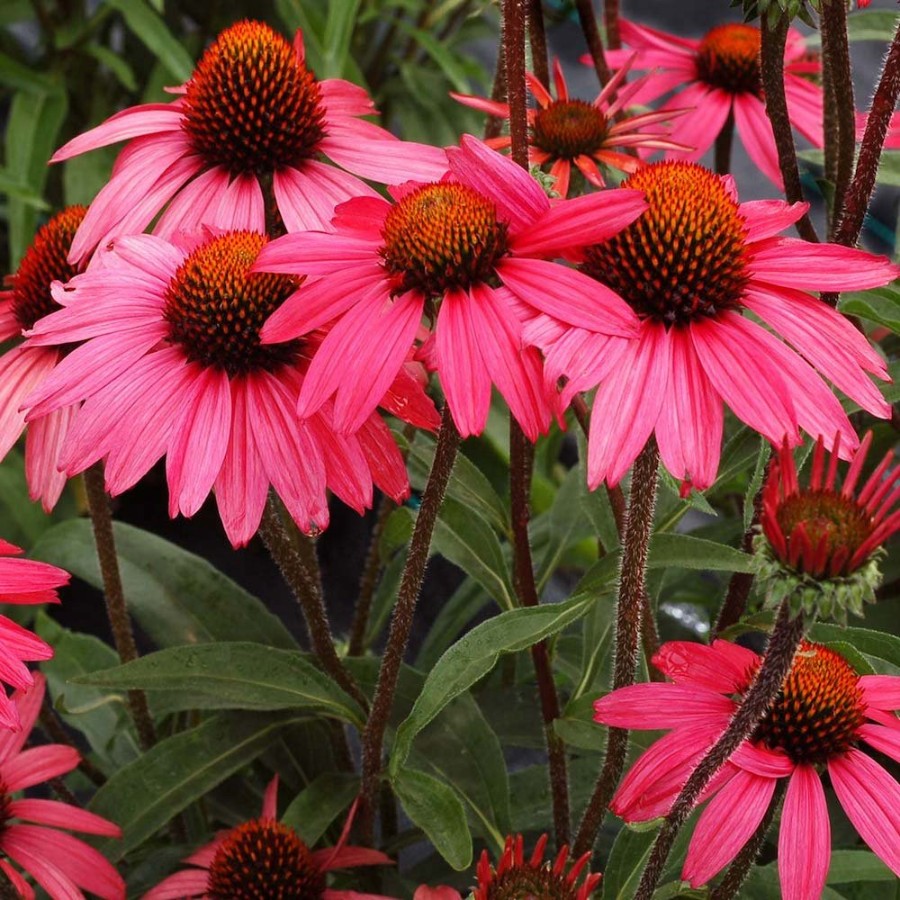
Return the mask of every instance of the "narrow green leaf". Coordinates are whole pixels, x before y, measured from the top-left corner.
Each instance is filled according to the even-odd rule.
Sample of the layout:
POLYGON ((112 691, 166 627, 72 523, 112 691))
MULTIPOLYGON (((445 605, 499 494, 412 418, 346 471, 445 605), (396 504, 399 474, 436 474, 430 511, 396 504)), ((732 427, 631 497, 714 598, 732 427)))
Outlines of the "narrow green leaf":
MULTIPOLYGON (((203 559, 145 531, 123 523, 115 523, 114 527, 118 554, 126 598, 130 611, 150 638, 159 646, 218 641, 250 641, 288 650, 298 646, 285 627, 261 602, 203 559)), ((44 533, 33 549, 34 557, 56 564, 98 588, 103 587, 90 522, 84 519, 65 521, 44 533)))
POLYGON ((329 827, 353 801, 359 791, 359 777, 345 773, 326 772, 315 778, 290 804, 281 818, 282 823, 293 828, 308 846, 314 846, 329 827))
POLYGON ((462 60, 447 44, 428 32, 417 28, 404 28, 436 64, 454 90, 461 93, 471 93, 471 88, 465 66, 462 60))
POLYGON ((189 53, 172 34, 159 14, 144 0, 105 0, 106 4, 121 12, 129 29, 159 60, 180 83, 186 82, 192 74, 194 63, 189 53))
POLYGON ((98 790, 90 804, 90 810, 118 823, 124 833, 121 840, 105 840, 98 843, 99 849, 114 862, 144 842, 184 809, 259 756, 267 747, 281 728, 296 720, 296 714, 246 713, 224 713, 208 719, 196 727, 163 740, 138 759, 118 771, 98 790))
POLYGON ((825 643, 841 642, 851 644, 859 652, 891 663, 900 668, 900 637, 882 632, 858 627, 845 627, 824 623, 816 623, 810 631, 811 639, 825 643))
MULTIPOLYGON (((839 307, 842 312, 848 315, 856 315, 889 328, 892 332, 900 332, 900 292, 890 285, 861 292, 849 292, 841 296, 839 307)), ((900 186, 900 153, 889 155, 897 158, 898 177, 896 183, 900 186)), ((884 163, 878 172, 886 171, 884 163)))
POLYGON ((461 871, 472 865, 473 848, 463 803, 452 787, 426 773, 405 768, 392 781, 397 796, 410 820, 422 829, 435 848, 454 870, 461 871))
POLYGON ((831 863, 828 875, 828 884, 852 884, 858 882, 895 882, 897 877, 875 854, 869 851, 857 850, 833 850, 831 857, 831 863))
POLYGON ((657 533, 652 536, 648 566, 652 568, 662 568, 677 567, 689 569, 710 570, 749 573, 753 573, 752 556, 727 545, 685 534, 675 533, 657 533))
POLYGON ((51 78, 21 63, 4 53, 0 53, 0 83, 13 90, 26 92, 39 95, 48 93, 58 90, 58 87, 51 78))
POLYGON ((115 690, 141 689, 151 692, 176 692, 179 700, 176 709, 238 709, 253 710, 310 709, 361 726, 365 720, 356 703, 325 674, 298 652, 275 649, 265 645, 246 642, 217 642, 165 649, 117 667, 80 676, 75 682, 115 690))
POLYGON ((39 210, 45 210, 50 207, 41 196, 33 192, 32 188, 18 176, 14 175, 4 168, 0 168, 0 192, 16 198, 25 204, 39 210))
POLYGON ((501 653, 522 650, 559 631, 585 614, 596 599, 589 595, 579 595, 561 603, 518 609, 502 613, 474 628, 449 649, 438 661, 427 677, 425 684, 409 716, 398 728, 390 763, 392 775, 397 774, 407 758, 414 738, 444 707, 492 669, 501 653))
POLYGON ((113 74, 124 88, 131 92, 138 91, 138 84, 133 70, 126 60, 119 54, 100 44, 90 43, 85 49, 88 54, 92 56, 113 74))
POLYGON ((320 77, 344 77, 350 44, 361 0, 332 0, 327 5, 328 10, 323 39, 324 50, 323 67, 320 77))

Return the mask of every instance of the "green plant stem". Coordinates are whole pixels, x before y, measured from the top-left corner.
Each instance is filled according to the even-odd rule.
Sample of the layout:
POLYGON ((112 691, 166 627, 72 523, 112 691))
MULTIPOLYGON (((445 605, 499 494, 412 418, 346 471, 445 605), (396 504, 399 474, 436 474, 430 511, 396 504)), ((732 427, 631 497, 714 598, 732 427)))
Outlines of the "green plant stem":
POLYGON ((301 534, 295 543, 286 529, 279 502, 270 491, 259 529, 260 536, 299 604, 304 617, 313 653, 325 672, 365 710, 367 706, 366 698, 338 655, 333 640, 322 593, 318 563, 313 542, 301 534))
MULTIPOLYGON (((136 660, 139 656, 125 599, 117 557, 111 510, 105 487, 105 481, 102 463, 98 462, 87 469, 83 477, 103 585, 107 614, 119 659, 123 664, 136 660)), ((128 690, 128 703, 141 746, 146 751, 156 743, 155 729, 145 693, 141 690, 128 690)))
POLYGON ((720 175, 724 175, 729 174, 730 170, 734 128, 734 115, 731 110, 715 141, 715 172, 720 175))
MULTIPOLYGON (((784 54, 790 19, 783 13, 774 25, 761 24, 761 75, 765 101, 765 109, 772 126, 787 200, 791 203, 803 201, 796 151, 787 105, 784 87, 784 54)), ((804 214, 796 224, 797 231, 805 240, 816 242, 818 238, 808 214, 804 214)))
MULTIPOLYGON (((634 683, 646 598, 645 575, 656 500, 659 455, 655 441, 651 438, 635 462, 632 477, 631 495, 624 527, 617 605, 613 689, 625 687, 634 683)), ((605 760, 590 801, 580 824, 574 847, 575 857, 591 850, 607 808, 621 776, 626 756, 628 733, 625 729, 609 728, 605 760)))
POLYGON ((671 807, 656 838, 636 893, 635 900, 651 900, 662 873, 676 836, 707 786, 744 740, 750 736, 775 699, 789 671, 804 630, 803 615, 790 616, 790 598, 786 598, 781 604, 762 664, 739 707, 724 732, 693 771, 671 807))
POLYGON ((732 900, 739 892, 762 848, 768 831, 780 807, 787 789, 788 780, 783 778, 777 781, 773 796, 765 815, 754 833, 728 868, 721 882, 710 893, 709 900, 732 900))
POLYGON ((609 67, 606 61, 603 45, 593 8, 592 0, 576 0, 575 4, 581 26, 597 76, 602 87, 610 80, 611 75, 609 67))
POLYGON ((401 666, 409 638, 418 597, 421 589, 435 525, 457 455, 460 439, 449 408, 445 403, 432 467, 423 495, 412 536, 371 707, 362 741, 362 797, 359 826, 364 843, 370 844, 374 836, 374 824, 381 771, 384 735, 392 708, 401 666))

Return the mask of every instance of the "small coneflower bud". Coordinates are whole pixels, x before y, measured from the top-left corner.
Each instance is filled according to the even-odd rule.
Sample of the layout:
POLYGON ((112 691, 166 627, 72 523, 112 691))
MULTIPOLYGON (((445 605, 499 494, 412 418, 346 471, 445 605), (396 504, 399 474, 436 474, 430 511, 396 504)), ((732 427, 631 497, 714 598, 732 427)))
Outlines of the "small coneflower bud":
POLYGON ((838 449, 836 444, 826 468, 826 455, 821 437, 816 444, 808 486, 800 486, 791 450, 784 446, 772 463, 763 493, 760 534, 754 539, 758 570, 766 586, 769 602, 776 604, 790 596, 793 611, 846 621, 847 610, 862 616, 864 602, 874 602, 875 590, 882 578, 877 564, 884 541, 900 527, 900 511, 894 508, 900 496, 900 467, 891 468, 894 453, 889 451, 862 488, 856 490, 872 437, 871 431, 864 439, 840 487, 836 486, 838 449))

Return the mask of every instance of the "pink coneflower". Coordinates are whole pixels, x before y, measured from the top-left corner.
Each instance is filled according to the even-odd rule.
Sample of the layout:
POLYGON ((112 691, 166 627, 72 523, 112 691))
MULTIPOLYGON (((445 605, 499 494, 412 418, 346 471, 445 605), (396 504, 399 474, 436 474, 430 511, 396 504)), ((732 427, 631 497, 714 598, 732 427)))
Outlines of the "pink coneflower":
MULTIPOLYGON (((23 551, 0 538, 0 603, 32 605, 59 602, 56 590, 69 582, 69 574, 63 570, 42 562, 15 558, 23 551)), ((24 663, 28 661, 39 661, 52 658, 53 650, 48 644, 29 631, 5 616, 0 616, 0 680, 18 689, 28 689, 34 682, 34 677, 24 663)), ((0 688, 0 727, 18 730, 23 727, 20 723, 17 704, 0 688)))
POLYGON ((582 270, 622 295, 642 320, 638 341, 627 341, 542 315, 525 328, 526 339, 545 349, 548 382, 568 377, 562 401, 600 384, 593 405, 588 455, 589 485, 617 484, 653 432, 666 468, 685 485, 705 489, 716 479, 723 426, 723 402, 745 423, 776 444, 798 442, 797 426, 831 444, 839 433, 841 454, 850 455, 859 442, 840 404, 815 369, 872 414, 888 418, 891 410, 865 372, 888 378, 885 363, 847 320, 809 291, 861 290, 889 283, 899 272, 887 259, 842 246, 811 243, 775 235, 798 219, 808 206, 772 200, 739 204, 732 182, 692 163, 667 162, 646 166, 624 183, 645 192, 649 210, 615 237, 585 250, 582 270), (789 347, 744 314, 748 309, 793 346, 789 347))
POLYGON ((461 896, 458 890, 445 886, 432 887, 424 885, 418 887, 413 897, 413 900, 461 900, 461 896))
MULTIPOLYGON (((32 687, 25 691, 18 691, 13 697, 22 725, 22 731, 0 735, 0 851, 34 878, 52 900, 70 900, 83 896, 82 889, 106 900, 125 900, 125 882, 105 857, 87 844, 58 829, 62 828, 112 838, 121 837, 121 830, 113 823, 95 814, 63 802, 45 799, 14 798, 12 795, 24 789, 62 776, 76 768, 80 759, 77 750, 66 745, 48 744, 23 749, 41 709, 46 687, 44 677, 37 673, 32 687)), ((21 897, 33 900, 34 890, 8 862, 4 861, 0 864, 21 897)))
MULTIPOLYGON (((676 94, 660 108, 659 113, 693 107, 693 111, 673 122, 672 139, 696 149, 686 157, 696 161, 709 149, 731 115, 747 152, 753 162, 780 189, 783 185, 772 128, 766 115, 760 75, 760 32, 757 26, 736 23, 715 26, 701 40, 689 40, 629 22, 621 21, 621 37, 629 50, 609 52, 608 57, 612 65, 622 65, 636 52, 635 68, 654 70, 630 102, 646 104, 674 90, 676 94)), ((820 62, 808 57, 803 36, 792 28, 788 35, 784 59, 784 84, 790 119, 795 128, 817 148, 823 145, 823 97, 821 88, 809 79, 821 70, 820 62)), ((679 151, 667 151, 667 158, 684 156, 679 151)))
MULTIPOLYGON (((716 778, 704 799, 712 797, 693 833, 682 876, 695 887, 708 882, 733 859, 759 826, 781 779, 788 779, 778 845, 778 868, 784 900, 818 900, 825 884, 831 856, 829 817, 820 772, 826 770, 845 813, 872 850, 900 876, 900 784, 864 750, 864 744, 900 762, 900 729, 893 711, 900 708, 900 676, 858 675, 839 654, 823 646, 803 641, 776 700, 749 740, 743 743, 716 778)), ((720 640, 711 646, 675 641, 663 646, 652 662, 673 682, 640 684, 617 690, 595 703, 597 722, 629 729, 673 729, 638 758, 614 797, 610 808, 628 822, 648 820, 665 814, 693 769, 729 723, 761 660, 751 651, 720 640)))
POLYGON ((183 900, 187 898, 225 898, 296 897, 305 900, 393 900, 382 896, 327 888, 327 876, 332 870, 361 866, 393 864, 392 860, 380 851, 346 844, 353 815, 352 811, 336 846, 313 851, 303 842, 293 829, 277 821, 277 793, 278 779, 276 775, 266 789, 261 815, 224 832, 185 860, 193 867, 169 876, 145 895, 143 900, 183 900))
MULTIPOLYGON (((253 232, 233 232, 205 238, 191 250, 149 234, 120 238, 106 254, 104 264, 52 289, 63 309, 39 321, 30 334, 29 345, 85 342, 65 357, 30 399, 29 419, 80 400, 85 402, 69 434, 61 463, 70 475, 104 458, 107 488, 114 495, 132 486, 165 453, 172 514, 194 515, 213 487, 225 530, 235 547, 246 543, 258 527, 270 483, 300 527, 310 532, 328 524, 325 484, 358 511, 372 503, 372 481, 400 502, 409 492, 404 463, 385 423, 374 413, 364 418, 356 435, 335 436, 328 404, 306 423, 297 422, 294 409, 314 340, 262 347, 258 332, 268 315, 299 289, 298 279, 249 272, 266 238, 253 232)), ((435 411, 411 375, 403 370, 395 374, 394 394, 380 399, 416 424, 434 427, 435 411)))
POLYGON ((116 162, 111 180, 96 197, 72 246, 71 259, 79 261, 98 244, 116 236, 143 231, 168 202, 172 202, 153 230, 165 238, 180 230, 195 231, 201 223, 229 230, 266 231, 264 200, 260 180, 271 176, 279 213, 288 230, 325 227, 336 204, 356 195, 378 196, 357 176, 391 184, 410 178, 439 178, 448 165, 443 150, 400 140, 363 118, 376 112, 363 88, 339 79, 317 80, 306 67, 302 35, 298 30, 293 46, 263 22, 241 21, 224 30, 205 52, 175 102, 146 104, 124 110, 63 146, 50 160, 56 163, 107 144, 130 140, 116 162), (322 155, 353 174, 321 162, 322 155))
MULTIPOLYGON (((633 116, 620 116, 621 112, 646 80, 646 76, 619 90, 631 66, 627 62, 606 85, 592 103, 570 97, 566 81, 558 59, 554 59, 553 69, 557 98, 531 73, 526 74, 528 86, 539 107, 528 110, 529 128, 529 160, 532 165, 550 166, 549 172, 555 179, 555 190, 562 198, 568 195, 572 165, 576 167, 589 183, 602 188, 605 182, 597 163, 631 174, 643 164, 638 157, 621 152, 625 148, 689 151, 693 148, 673 143, 667 130, 645 133, 644 128, 659 124, 681 114, 677 111, 651 112, 633 116)), ((452 94, 460 102, 498 118, 509 119, 509 104, 468 95, 452 94)), ((497 150, 511 147, 511 136, 488 139, 487 145, 497 150)))
POLYGON ((367 416, 396 373, 416 335, 423 312, 436 321, 429 344, 454 421, 463 437, 483 431, 494 383, 526 434, 533 440, 549 426, 551 411, 537 351, 523 346, 521 314, 544 310, 572 324, 626 337, 634 336, 635 318, 618 296, 575 270, 545 259, 560 249, 610 237, 646 208, 639 192, 618 190, 552 203, 527 171, 468 135, 459 149, 448 150, 453 179, 434 184, 405 184, 393 205, 383 199, 361 198, 340 206, 331 233, 289 233, 263 250, 256 268, 268 271, 303 274, 316 279, 306 295, 287 302, 262 329, 264 342, 291 340, 339 317, 312 363, 300 395, 299 415, 309 416, 334 395, 336 427, 352 431, 367 416))
MULTIPOLYGON (((57 214, 39 229, 10 282, 13 290, 0 292, 0 343, 17 337, 42 317, 59 308, 50 291, 51 281, 67 281, 79 271, 66 260, 73 238, 87 210, 83 207, 72 206, 57 214)), ((64 348, 54 346, 30 347, 18 344, 0 356, 0 459, 4 458, 25 429, 25 418, 20 408, 25 398, 53 368, 62 356, 64 348)), ((31 500, 41 499, 44 511, 51 512, 66 484, 66 476, 58 471, 57 462, 76 407, 69 406, 34 420, 28 428, 25 450, 26 475, 31 500)))

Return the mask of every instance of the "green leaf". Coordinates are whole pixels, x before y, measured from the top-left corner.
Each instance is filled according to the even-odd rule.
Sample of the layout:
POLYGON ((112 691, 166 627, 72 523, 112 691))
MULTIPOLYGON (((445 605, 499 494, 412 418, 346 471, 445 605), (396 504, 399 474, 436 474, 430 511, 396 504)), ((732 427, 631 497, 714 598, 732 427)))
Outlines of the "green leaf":
POLYGON ((860 41, 869 40, 890 43, 897 29, 898 21, 896 13, 890 10, 862 10, 848 16, 847 23, 849 41, 860 41))
POLYGON ((105 840, 98 843, 99 850, 114 862, 144 842, 188 806, 258 757, 269 745, 279 730, 297 719, 296 714, 276 715, 269 713, 224 713, 208 719, 196 727, 161 741, 138 759, 118 771, 98 790, 90 804, 90 810, 118 823, 124 833, 121 840, 105 840))
POLYGON ((345 69, 357 14, 360 6, 360 0, 332 0, 327 5, 328 10, 323 39, 323 65, 319 78, 340 77, 346 74, 345 69))
POLYGON ((442 606, 424 639, 415 663, 417 668, 427 671, 432 668, 438 659, 464 630, 466 625, 486 606, 492 602, 491 597, 478 582, 468 577, 442 606))
POLYGON ((302 840, 309 846, 314 846, 329 827, 352 802, 359 792, 359 778, 348 773, 325 772, 314 779, 290 804, 281 818, 282 822, 295 830, 302 840))
POLYGON ((446 43, 426 31, 416 28, 405 27, 401 25, 404 32, 413 37, 418 45, 423 49, 439 68, 455 91, 467 94, 471 92, 471 87, 464 62, 446 43))
POLYGON ((425 684, 409 716, 398 728, 390 763, 391 772, 395 777, 407 759, 414 738, 444 707, 492 669, 501 653, 522 650, 559 631, 585 614, 596 599, 589 595, 579 595, 561 603, 517 609, 502 613, 479 625, 454 644, 438 661, 427 677, 425 684))
POLYGON ((138 84, 133 70, 126 60, 119 54, 100 44, 92 43, 85 48, 87 53, 93 57, 112 73, 127 91, 135 93, 138 89, 138 84))
POLYGON ((53 92, 58 90, 58 85, 48 76, 15 60, 4 53, 0 53, 0 83, 13 90, 26 92, 39 95, 53 92))
POLYGON ((895 882, 897 876, 872 852, 860 850, 833 850, 831 857, 831 863, 828 875, 828 884, 850 884, 858 882, 895 882))
POLYGON ((655 831, 637 831, 624 826, 615 841, 612 851, 605 867, 601 884, 603 900, 630 900, 633 896, 656 835, 655 831))
POLYGON ((249 642, 218 642, 165 649, 120 666, 82 676, 75 682, 116 690, 140 689, 152 692, 177 692, 178 703, 171 709, 238 709, 253 710, 310 709, 363 727, 364 718, 357 704, 327 676, 297 651, 287 651, 249 642))
POLYGON ((824 643, 838 642, 851 644, 858 652, 887 661, 896 666, 900 666, 900 637, 890 634, 858 627, 845 627, 824 623, 816 623, 809 632, 812 640, 824 643))
POLYGON ((473 848, 463 803, 452 787, 426 773, 405 768, 393 780, 394 789, 401 804, 412 822, 422 829, 435 848, 454 870, 461 871, 472 865, 473 848))
MULTIPOLYGON (((895 332, 900 332, 900 292, 891 286, 887 286, 862 292, 849 292, 842 295, 838 308, 847 315, 855 315, 884 326, 895 332)), ((900 173, 900 153, 896 154, 898 162, 898 173, 900 173)), ((899 176, 896 184, 900 185, 899 176)))
POLYGON ((649 568, 662 568, 677 567, 691 569, 753 573, 752 556, 727 545, 679 533, 655 533, 651 539, 650 554, 648 564, 649 568))
POLYGON ((30 185, 23 181, 20 176, 12 174, 4 168, 0 167, 0 192, 16 198, 25 204, 39 210, 45 210, 50 207, 45 200, 38 194, 34 193, 30 185))
MULTIPOLYGON (((132 614, 149 637, 159 646, 218 641, 249 641, 286 649, 296 649, 297 644, 282 623, 266 609, 263 603, 201 558, 141 529, 117 521, 114 530, 126 601, 132 614)), ((100 590, 102 584, 90 522, 84 518, 61 523, 44 534, 32 550, 35 557, 62 567, 100 590)))
POLYGON ((144 0, 105 0, 106 4, 122 14, 130 31, 153 53, 179 83, 186 82, 191 76, 194 66, 193 60, 188 52, 172 34, 159 14, 144 0))
POLYGON ((97 755, 102 768, 109 771, 116 771, 139 756, 139 749, 131 726, 130 715, 124 703, 110 703, 97 688, 73 684, 79 677, 118 664, 118 657, 114 650, 96 637, 71 631, 62 627, 42 611, 38 615, 35 629, 38 635, 53 646, 54 657, 42 663, 41 669, 47 677, 50 695, 54 698, 57 710, 66 724, 81 732, 97 755))
POLYGON ((0 463, 0 517, 3 538, 19 546, 30 548, 47 529, 51 522, 43 512, 40 505, 29 501, 23 454, 14 447, 0 463))

